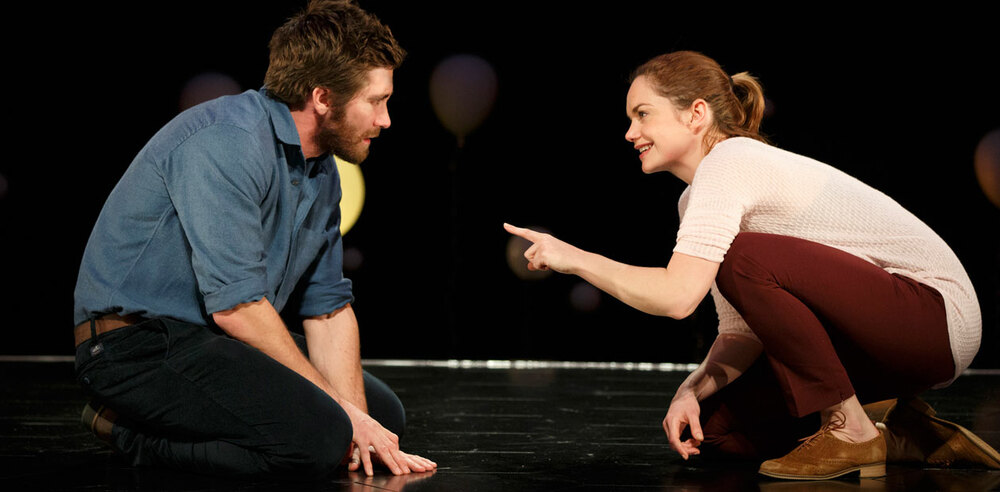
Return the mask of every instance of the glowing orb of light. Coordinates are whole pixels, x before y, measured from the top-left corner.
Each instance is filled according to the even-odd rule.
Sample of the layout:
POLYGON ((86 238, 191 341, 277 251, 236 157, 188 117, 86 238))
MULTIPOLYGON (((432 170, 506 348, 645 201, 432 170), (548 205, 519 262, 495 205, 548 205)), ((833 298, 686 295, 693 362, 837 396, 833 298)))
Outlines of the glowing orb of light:
POLYGON ((989 200, 996 206, 1000 208, 1000 129, 995 129, 984 136, 977 146, 974 157, 975 174, 982 190, 989 200))
POLYGON ((338 171, 340 176, 342 195, 340 204, 341 214, 341 234, 345 235, 356 222, 360 216, 363 207, 365 194, 365 187, 363 175, 359 166, 345 161, 339 157, 335 156, 338 171))
POLYGON ((765 96, 764 100, 765 104, 763 117, 768 118, 773 117, 777 110, 774 101, 770 99, 765 96))
POLYGON ((460 146, 468 134, 479 126, 491 111, 497 92, 498 82, 496 73, 490 63, 479 57, 472 55, 455 55, 442 60, 433 70, 430 80, 430 99, 436 115, 443 125, 458 138, 460 146))
POLYGON ((210 72, 206 72, 193 77, 186 83, 181 92, 180 99, 180 108, 182 111, 198 104, 221 96, 238 94, 242 91, 240 85, 231 77, 222 73, 210 72))
POLYGON ((364 260, 363 255, 359 249, 355 247, 347 247, 343 249, 343 270, 353 272, 360 269, 364 260))
POLYGON ((572 287, 569 297, 571 306, 578 311, 585 312, 590 312, 594 311, 599 307, 601 299, 601 291, 587 282, 579 282, 572 287))
MULTIPOLYGON (((545 278, 552 274, 551 270, 533 271, 527 268, 528 261, 523 255, 532 244, 531 242, 518 236, 511 235, 508 240, 506 250, 506 260, 509 267, 514 274, 519 278, 523 280, 537 280, 545 278)), ((538 232, 548 233, 547 229, 535 227, 527 227, 538 232)))

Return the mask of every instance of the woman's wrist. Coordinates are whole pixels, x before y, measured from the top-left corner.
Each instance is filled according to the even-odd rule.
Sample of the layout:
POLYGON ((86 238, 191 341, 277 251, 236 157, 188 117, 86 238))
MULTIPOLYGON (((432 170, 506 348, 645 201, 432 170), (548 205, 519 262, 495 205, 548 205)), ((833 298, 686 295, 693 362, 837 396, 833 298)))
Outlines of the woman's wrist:
POLYGON ((686 384, 682 384, 677 390, 671 401, 674 402, 687 398, 692 398, 696 400, 699 400, 698 396, 695 391, 690 385, 686 384))

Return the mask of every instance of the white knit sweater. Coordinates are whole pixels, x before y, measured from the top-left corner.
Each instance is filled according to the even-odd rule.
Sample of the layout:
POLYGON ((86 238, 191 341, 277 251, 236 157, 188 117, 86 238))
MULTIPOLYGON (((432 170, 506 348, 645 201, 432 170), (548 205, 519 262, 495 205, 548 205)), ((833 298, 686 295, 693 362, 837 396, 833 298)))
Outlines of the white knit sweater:
MULTIPOLYGON (((845 251, 893 273, 909 277, 938 290, 945 300, 951 347, 957 376, 968 367, 979 348, 982 324, 978 301, 969 277, 956 256, 944 241, 919 219, 889 197, 831 166, 748 138, 738 137, 717 143, 699 165, 691 183, 679 199, 680 225, 674 251, 720 263, 737 233, 745 231, 784 235, 816 242, 845 251)), ((712 292, 719 318, 719 333, 738 333, 756 338, 742 318, 713 285, 712 292)))

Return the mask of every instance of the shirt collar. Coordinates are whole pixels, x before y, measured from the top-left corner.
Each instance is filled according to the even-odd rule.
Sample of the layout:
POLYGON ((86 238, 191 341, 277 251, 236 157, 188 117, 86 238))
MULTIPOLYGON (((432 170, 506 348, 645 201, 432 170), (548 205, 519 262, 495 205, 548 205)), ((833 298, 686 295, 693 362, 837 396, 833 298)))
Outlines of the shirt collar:
MULTIPOLYGON (((285 103, 271 97, 263 86, 260 90, 265 107, 271 118, 276 138, 283 143, 301 148, 300 138, 289 108, 285 103)), ((312 159, 304 159, 302 163, 308 173, 314 162, 319 164, 318 173, 329 173, 335 166, 335 161, 332 154, 327 153, 312 159)))
POLYGON ((300 138, 289 108, 285 103, 271 97, 265 88, 261 88, 260 92, 263 97, 265 107, 270 115, 273 125, 276 138, 285 144, 292 145, 301 147, 300 138))

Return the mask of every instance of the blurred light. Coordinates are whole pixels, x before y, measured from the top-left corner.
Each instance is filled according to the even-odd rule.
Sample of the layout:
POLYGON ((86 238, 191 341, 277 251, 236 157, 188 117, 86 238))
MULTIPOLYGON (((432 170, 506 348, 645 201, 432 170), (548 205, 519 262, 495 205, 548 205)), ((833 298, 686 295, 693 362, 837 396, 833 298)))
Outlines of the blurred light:
POLYGON ((590 284, 586 282, 580 282, 573 286, 570 292, 570 303, 574 309, 583 312, 590 312, 594 311, 599 307, 601 299, 601 291, 590 284))
POLYGON ((221 96, 228 95, 239 94, 242 90, 239 84, 231 77, 221 73, 211 72, 207 72, 195 76, 186 83, 181 92, 180 99, 180 107, 181 111, 201 103, 221 96))
POLYGON ((364 261, 363 255, 359 249, 355 247, 348 247, 343 250, 343 269, 346 271, 356 271, 360 269, 364 261))
POLYGON ((341 234, 345 235, 356 222, 360 216, 363 207, 365 194, 365 186, 363 176, 359 166, 343 160, 339 157, 335 156, 337 166, 341 181, 342 195, 340 206, 341 212, 341 234))
POLYGON ((982 190, 988 199, 996 206, 1000 208, 1000 129, 995 129, 984 136, 977 146, 974 157, 975 174, 982 190))
POLYGON ((764 99, 765 104, 764 108, 763 117, 768 118, 772 117, 776 113, 776 108, 775 104, 773 100, 765 96, 764 99))
MULTIPOLYGON (((523 280, 537 280, 545 278, 552 274, 551 270, 537 271, 528 270, 527 266, 528 262, 523 253, 533 244, 526 239, 516 236, 511 235, 508 241, 506 251, 506 259, 509 267, 516 276, 523 280)), ((532 226, 527 228, 540 232, 549 233, 546 229, 532 226)))
POLYGON ((466 136, 480 125, 490 112, 496 97, 498 84, 496 73, 490 63, 479 57, 472 55, 455 55, 441 61, 432 72, 430 82, 430 99, 436 115, 444 126, 457 137, 461 148, 466 136))
POLYGON ((4 198, 6 194, 8 187, 8 182, 4 175, 0 173, 0 199, 4 198))

